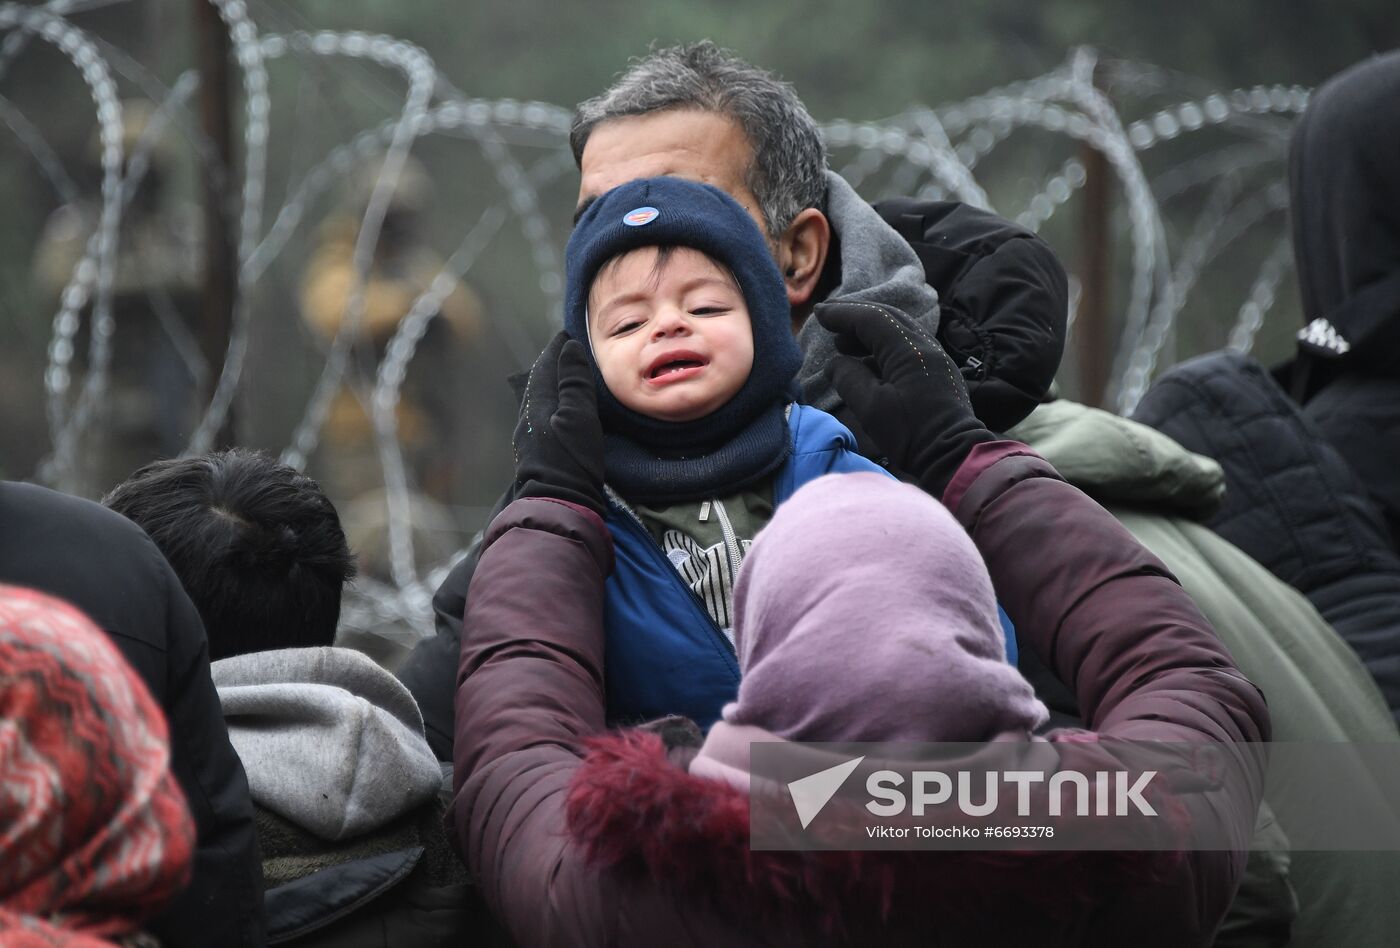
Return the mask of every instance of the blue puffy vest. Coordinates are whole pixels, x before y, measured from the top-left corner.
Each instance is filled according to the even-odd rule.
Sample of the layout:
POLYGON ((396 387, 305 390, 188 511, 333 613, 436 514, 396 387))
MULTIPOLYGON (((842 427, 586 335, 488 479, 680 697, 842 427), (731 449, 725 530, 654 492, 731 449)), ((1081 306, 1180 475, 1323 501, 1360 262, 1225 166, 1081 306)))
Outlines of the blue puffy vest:
MULTIPOLYGON (((740 677, 736 656, 728 640, 643 525, 629 512, 611 502, 605 518, 614 540, 615 566, 607 581, 605 608, 605 671, 608 719, 611 724, 632 724, 672 714, 684 715, 706 729, 718 719, 722 706, 735 698, 740 677)), ((788 419, 794 450, 775 476, 773 501, 780 506, 803 484, 828 473, 887 472, 857 453, 853 435, 831 415, 809 406, 794 405, 788 419)), ((1014 648, 1014 636, 1003 613, 1009 648, 1014 648)))

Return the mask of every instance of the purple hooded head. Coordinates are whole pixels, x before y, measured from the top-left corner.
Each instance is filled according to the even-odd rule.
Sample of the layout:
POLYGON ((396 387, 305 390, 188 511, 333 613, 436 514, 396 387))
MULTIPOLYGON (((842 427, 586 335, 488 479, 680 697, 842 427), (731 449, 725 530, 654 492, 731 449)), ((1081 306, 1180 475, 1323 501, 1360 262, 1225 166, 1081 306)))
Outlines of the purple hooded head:
POLYGON ((1044 723, 1049 715, 1028 682, 1008 663, 991 581, 981 557, 965 531, 942 505, 917 488, 874 473, 827 475, 804 486, 782 506, 756 540, 740 572, 735 591, 736 641, 742 677, 737 699, 722 714, 730 724, 758 726, 786 739, 814 741, 982 741, 1007 732, 1025 733, 1044 723))

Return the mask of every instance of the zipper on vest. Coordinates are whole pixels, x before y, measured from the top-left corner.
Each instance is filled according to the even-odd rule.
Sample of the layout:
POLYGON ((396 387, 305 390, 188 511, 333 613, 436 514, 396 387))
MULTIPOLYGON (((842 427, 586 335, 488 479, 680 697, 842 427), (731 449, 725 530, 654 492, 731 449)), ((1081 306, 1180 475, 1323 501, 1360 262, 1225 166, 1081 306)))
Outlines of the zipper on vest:
POLYGON ((731 570, 729 592, 729 609, 731 620, 733 620, 733 590, 736 583, 742 560, 742 552, 739 546, 739 541, 720 499, 716 497, 711 502, 720 525, 727 556, 731 570))
POLYGON ((666 572, 690 597, 699 614, 730 655, 737 657, 737 652, 734 644, 713 619, 698 594, 683 581, 673 565, 666 559, 665 554, 639 516, 622 497, 605 483, 604 488, 607 499, 631 520, 659 559, 666 564, 666 572))

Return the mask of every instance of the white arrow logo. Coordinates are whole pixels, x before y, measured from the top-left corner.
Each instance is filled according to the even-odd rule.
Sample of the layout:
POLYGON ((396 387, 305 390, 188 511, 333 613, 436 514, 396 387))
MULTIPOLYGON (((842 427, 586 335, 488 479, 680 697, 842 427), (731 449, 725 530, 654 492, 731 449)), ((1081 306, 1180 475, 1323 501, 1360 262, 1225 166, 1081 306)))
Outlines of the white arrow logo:
POLYGON ((788 787, 802 827, 806 829, 840 788, 849 776, 865 758, 862 756, 789 783, 788 787))

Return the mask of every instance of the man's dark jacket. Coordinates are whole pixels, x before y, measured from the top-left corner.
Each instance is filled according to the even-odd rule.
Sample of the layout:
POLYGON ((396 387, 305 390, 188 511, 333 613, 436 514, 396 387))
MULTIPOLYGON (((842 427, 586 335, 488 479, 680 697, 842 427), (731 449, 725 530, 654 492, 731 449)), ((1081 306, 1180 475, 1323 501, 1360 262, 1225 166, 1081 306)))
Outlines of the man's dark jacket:
POLYGON ((37 589, 72 603, 105 630, 150 691, 168 719, 171 742, 171 765, 197 825, 198 841, 191 885, 163 914, 146 926, 166 946, 250 946, 263 944, 262 879, 250 797, 244 769, 229 740, 210 674, 206 639, 200 617, 161 552, 138 526, 101 505, 32 485, 0 481, 0 582, 37 589))
MULTIPOLYGON (((939 339, 960 366, 977 416, 993 431, 1005 430, 1029 414, 1049 388, 1062 355, 1067 315, 1066 277, 1062 263, 1040 237, 991 213, 961 203, 899 200, 877 203, 875 210, 914 250, 939 298, 939 339)), ((480 553, 481 535, 476 535, 463 558, 444 580, 433 600, 437 634, 418 645, 398 674, 417 700, 423 715, 427 740, 441 761, 452 760, 454 678, 467 591, 480 553)), ((823 298, 842 283, 838 247, 841 234, 836 232, 817 296, 823 298)), ((488 525, 514 498, 508 490, 487 520, 488 525)), ((802 374, 821 370, 808 352, 802 374)), ((861 438, 858 427, 837 408, 835 413, 861 438)))
POLYGON ((1219 461, 1227 480, 1222 508, 1207 521, 1211 528, 1303 594, 1357 653, 1379 686, 1393 715, 1400 721, 1400 562, 1383 516, 1347 461, 1260 365, 1246 355, 1217 352, 1176 366, 1156 382, 1135 410, 1134 419, 1158 429, 1189 450, 1219 461))

